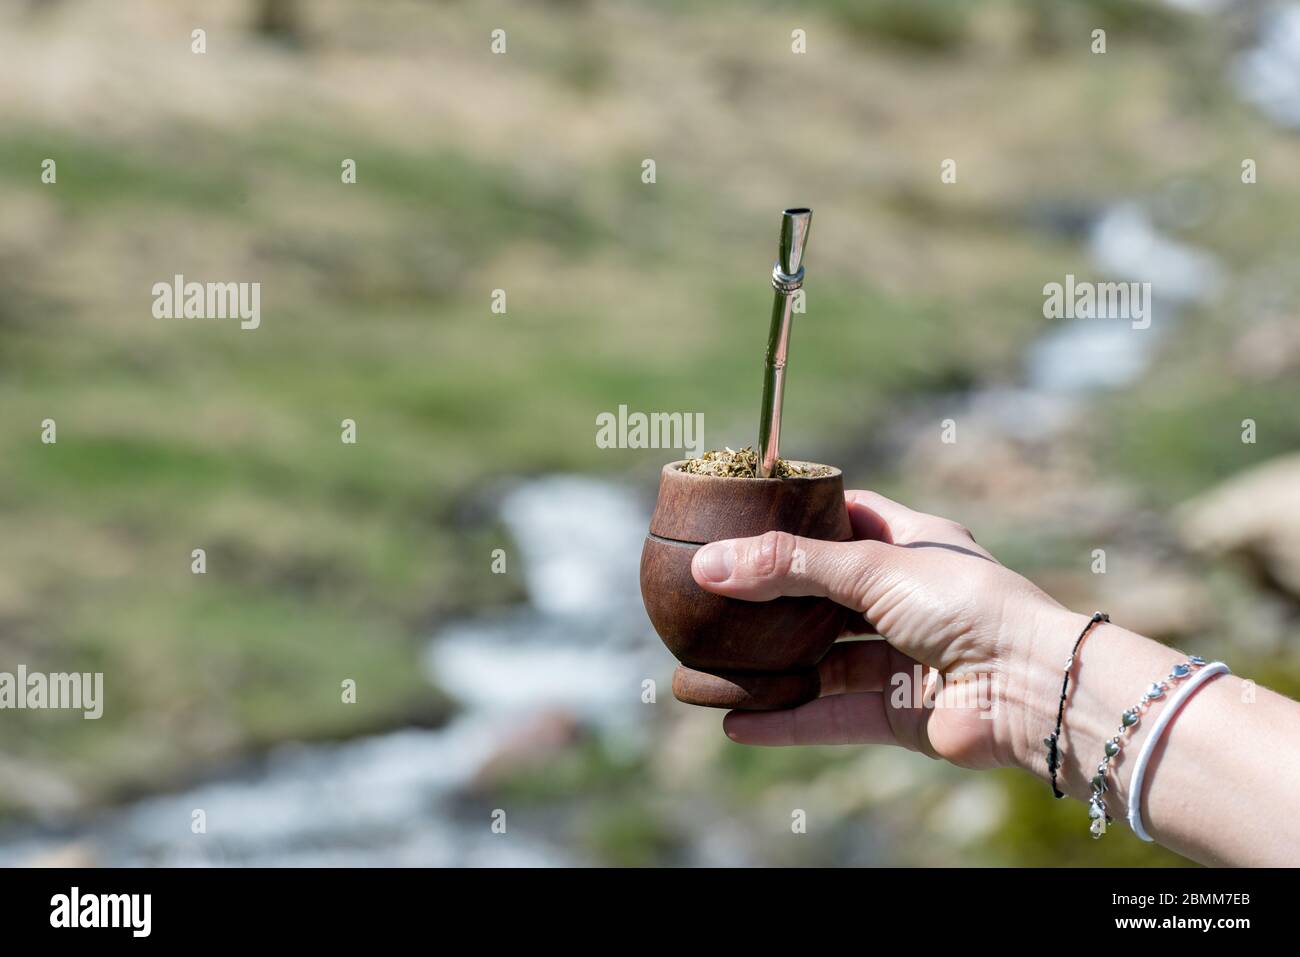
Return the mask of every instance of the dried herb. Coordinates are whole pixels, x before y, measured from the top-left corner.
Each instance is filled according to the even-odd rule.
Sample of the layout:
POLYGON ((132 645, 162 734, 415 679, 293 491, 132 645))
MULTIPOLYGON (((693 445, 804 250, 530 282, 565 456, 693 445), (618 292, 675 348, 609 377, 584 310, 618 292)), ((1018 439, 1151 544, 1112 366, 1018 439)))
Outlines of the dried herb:
MULTIPOLYGON (((759 460, 756 451, 750 446, 737 451, 728 448, 707 452, 701 457, 689 460, 679 467, 686 473, 741 478, 756 478, 759 460)), ((832 474, 832 469, 826 466, 810 463, 794 462, 784 459, 778 459, 775 477, 780 478, 805 477, 820 477, 832 474)))

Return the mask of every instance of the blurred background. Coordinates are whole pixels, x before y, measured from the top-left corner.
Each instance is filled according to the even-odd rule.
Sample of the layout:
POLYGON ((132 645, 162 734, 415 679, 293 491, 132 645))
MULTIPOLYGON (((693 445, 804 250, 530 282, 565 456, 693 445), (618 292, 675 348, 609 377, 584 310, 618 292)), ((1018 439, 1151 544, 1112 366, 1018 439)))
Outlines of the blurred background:
POLYGON ((706 448, 754 444, 779 209, 813 206, 807 309, 794 334, 783 453, 842 466, 848 481, 969 524, 983 545, 1077 610, 1105 609, 1126 626, 1208 656, 1291 696, 1300 693, 1300 279, 1294 264, 1300 221, 1300 7, 1288 4, 1087 0, 822 0, 802 3, 476 2, 34 0, 5 4, 0 22, 0 670, 103 671, 107 703, 99 722, 61 711, 0 712, 0 864, 1177 864, 1120 828, 1104 842, 1087 839, 1083 810, 1022 773, 969 773, 894 749, 747 750, 725 740, 718 713, 677 704, 667 687, 674 662, 647 626, 635 577, 660 465, 682 453, 596 447, 596 415, 619 410, 704 413, 706 448), (262 325, 153 319, 151 286, 178 273, 192 280, 262 282, 262 325), (1043 285, 1066 278, 1153 282, 1153 325, 1043 318, 1043 285), (791 835, 791 808, 807 810, 808 834, 791 835), (40 182, 43 159, 57 160, 57 184, 40 182), (357 422, 356 445, 339 441, 343 418, 357 422), (57 445, 39 441, 45 418, 57 421, 57 445), (506 30, 507 53, 491 54, 492 30, 506 30), (491 312, 492 289, 507 291, 507 313, 491 312), (807 54, 791 53, 793 29, 806 30, 807 54), (491 833, 493 810, 507 811, 507 834, 491 833), (207 53, 191 53, 192 30, 206 30, 207 53), (943 419, 957 422, 957 443, 940 442, 943 419))

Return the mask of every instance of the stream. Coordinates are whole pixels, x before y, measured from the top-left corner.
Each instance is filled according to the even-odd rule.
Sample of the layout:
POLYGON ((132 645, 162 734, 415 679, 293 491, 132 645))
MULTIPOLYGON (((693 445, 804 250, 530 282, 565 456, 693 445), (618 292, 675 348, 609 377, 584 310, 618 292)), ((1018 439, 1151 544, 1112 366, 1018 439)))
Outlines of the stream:
POLYGON ((508 840, 492 832, 490 816, 459 797, 523 730, 556 714, 569 715, 600 734, 606 746, 631 752, 642 746, 641 681, 653 676, 663 688, 672 663, 651 630, 641 604, 637 580, 641 547, 651 503, 615 484, 574 476, 552 476, 520 484, 500 502, 501 517, 514 542, 506 560, 523 571, 529 599, 525 606, 454 623, 432 636, 425 656, 430 679, 462 703, 458 715, 442 728, 401 730, 340 744, 281 747, 254 768, 177 793, 148 798, 105 813, 68 833, 16 835, 0 846, 0 866, 54 859, 71 847, 76 858, 107 866, 241 865, 246 866, 522 866, 576 863, 569 849, 529 828, 507 828, 508 840), (195 808, 206 814, 206 834, 190 832, 195 808))

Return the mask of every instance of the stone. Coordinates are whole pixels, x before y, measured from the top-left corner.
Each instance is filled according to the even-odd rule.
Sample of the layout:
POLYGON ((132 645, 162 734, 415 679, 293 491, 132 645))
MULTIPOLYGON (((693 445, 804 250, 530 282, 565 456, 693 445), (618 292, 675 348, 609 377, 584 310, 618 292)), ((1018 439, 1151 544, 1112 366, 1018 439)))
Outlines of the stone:
POLYGON ((1300 453, 1291 453, 1244 471, 1180 508, 1179 532, 1185 544, 1194 551, 1214 557, 1230 557, 1241 561, 1263 583, 1296 599, 1300 599, 1300 453))

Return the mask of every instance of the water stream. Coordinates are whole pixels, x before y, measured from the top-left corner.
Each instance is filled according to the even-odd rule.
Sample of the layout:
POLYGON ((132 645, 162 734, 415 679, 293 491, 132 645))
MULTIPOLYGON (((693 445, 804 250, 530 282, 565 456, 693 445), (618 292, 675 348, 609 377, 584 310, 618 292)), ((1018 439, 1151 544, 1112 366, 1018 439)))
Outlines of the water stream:
POLYGON ((574 476, 552 476, 520 484, 503 498, 499 511, 515 545, 508 550, 507 568, 520 568, 527 586, 528 604, 453 624, 431 637, 426 656, 430 678, 462 704, 459 714, 444 728, 403 730, 334 745, 285 746, 242 774, 177 793, 144 799, 59 834, 27 833, 0 845, 0 866, 48 858, 71 846, 83 857, 108 866, 169 865, 518 866, 573 863, 571 850, 532 831, 494 834, 482 809, 457 799, 491 760, 532 723, 559 712, 598 730, 603 739, 628 750, 642 746, 641 682, 648 676, 661 681, 671 662, 651 630, 640 601, 637 580, 640 546, 648 523, 649 503, 615 484, 574 476), (194 809, 206 814, 206 834, 191 833, 194 809))

